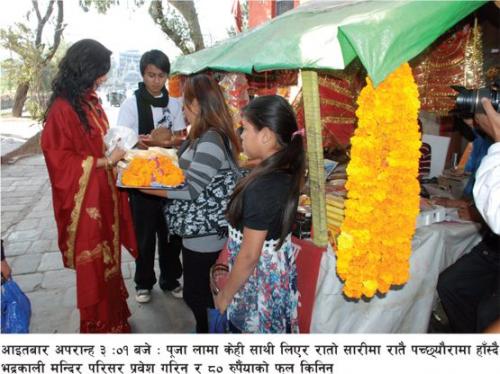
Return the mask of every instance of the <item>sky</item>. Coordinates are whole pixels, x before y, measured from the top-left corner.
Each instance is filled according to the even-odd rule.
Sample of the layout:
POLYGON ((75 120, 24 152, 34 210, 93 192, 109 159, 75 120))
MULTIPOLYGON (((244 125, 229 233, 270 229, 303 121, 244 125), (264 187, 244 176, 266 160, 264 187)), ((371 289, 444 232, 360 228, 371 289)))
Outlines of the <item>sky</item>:
MULTIPOLYGON (((121 0, 119 5, 110 9, 106 15, 100 15, 93 9, 86 13, 78 6, 78 0, 64 0, 64 21, 67 25, 63 35, 66 42, 71 43, 84 38, 91 38, 99 41, 113 52, 116 57, 120 51, 137 50, 141 53, 154 48, 163 50, 172 59, 181 53, 152 20, 147 11, 149 0, 139 9, 135 8, 133 0, 121 0)), ((227 30, 233 25, 234 21, 231 15, 232 0, 195 0, 201 28, 208 45, 227 37, 227 30)), ((15 22, 25 22, 24 15, 32 8, 30 0, 1 0, 0 23, 2 28, 11 25, 15 22)), ((0 58, 9 57, 9 53, 2 49, 0 53, 0 58)), ((47 0, 41 0, 40 4, 46 4, 47 0)))

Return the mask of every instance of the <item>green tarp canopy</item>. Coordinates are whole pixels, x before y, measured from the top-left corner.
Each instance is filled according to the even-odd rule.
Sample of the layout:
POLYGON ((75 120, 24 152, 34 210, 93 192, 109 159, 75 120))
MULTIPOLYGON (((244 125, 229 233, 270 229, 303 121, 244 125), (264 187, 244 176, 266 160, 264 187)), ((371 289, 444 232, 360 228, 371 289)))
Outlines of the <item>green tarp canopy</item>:
POLYGON ((487 1, 316 1, 312 0, 252 30, 221 42, 212 47, 176 59, 172 67, 172 74, 191 74, 208 69, 248 73, 280 69, 298 69, 343 70, 357 55, 376 85, 402 63, 415 57, 457 22, 484 4, 487 1))

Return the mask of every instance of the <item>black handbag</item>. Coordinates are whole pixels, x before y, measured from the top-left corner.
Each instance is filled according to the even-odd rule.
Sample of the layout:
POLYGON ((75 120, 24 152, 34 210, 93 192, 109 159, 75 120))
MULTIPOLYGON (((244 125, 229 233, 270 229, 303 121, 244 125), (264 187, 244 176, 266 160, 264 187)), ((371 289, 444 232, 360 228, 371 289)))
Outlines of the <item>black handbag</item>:
POLYGON ((168 229, 170 233, 178 235, 184 238, 196 237, 217 234, 221 237, 227 236, 227 228, 228 224, 225 215, 228 203, 231 195, 237 182, 244 174, 235 161, 230 150, 227 138, 222 135, 224 146, 224 152, 230 166, 228 169, 220 169, 211 181, 195 200, 171 200, 165 206, 164 211, 168 229))

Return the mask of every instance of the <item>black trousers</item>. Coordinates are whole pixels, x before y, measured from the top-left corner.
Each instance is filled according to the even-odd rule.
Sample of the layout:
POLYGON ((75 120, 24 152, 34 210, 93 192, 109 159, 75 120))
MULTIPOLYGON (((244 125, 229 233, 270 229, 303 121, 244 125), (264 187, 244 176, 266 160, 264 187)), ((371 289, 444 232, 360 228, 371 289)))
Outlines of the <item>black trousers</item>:
POLYGON ((134 279, 136 285, 136 289, 152 289, 157 280, 154 270, 154 264, 156 249, 156 244, 158 244, 160 275, 160 287, 165 290, 172 290, 179 286, 178 278, 182 275, 182 267, 179 256, 182 246, 182 239, 177 236, 171 236, 169 239, 167 226, 163 212, 163 201, 161 198, 144 194, 138 191, 130 191, 129 195, 131 208, 138 245, 138 256, 136 260, 136 267, 134 279))
POLYGON ((196 333, 208 333, 208 323, 207 308, 214 308, 213 299, 210 288, 209 277, 209 272, 210 268, 216 261, 220 252, 206 253, 195 252, 183 247, 182 251, 184 271, 184 281, 183 298, 186 303, 193 312, 196 322, 196 333))
POLYGON ((437 287, 441 302, 449 320, 450 326, 453 332, 466 333, 481 332, 498 318, 500 317, 500 250, 498 238, 491 235, 476 246, 470 253, 466 254, 440 274, 437 287))

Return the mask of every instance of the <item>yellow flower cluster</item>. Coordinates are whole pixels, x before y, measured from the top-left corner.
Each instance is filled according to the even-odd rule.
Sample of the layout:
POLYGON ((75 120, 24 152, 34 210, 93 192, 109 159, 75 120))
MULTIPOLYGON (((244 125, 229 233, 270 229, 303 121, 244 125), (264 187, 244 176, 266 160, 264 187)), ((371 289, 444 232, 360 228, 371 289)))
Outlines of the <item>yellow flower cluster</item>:
POLYGON ((127 186, 134 187, 150 187, 155 182, 163 186, 177 186, 184 182, 184 176, 182 170, 178 167, 166 156, 156 156, 152 158, 133 158, 127 168, 123 171, 122 178, 122 183, 127 186))
POLYGON ((417 88, 409 66, 406 62, 397 69, 375 89, 369 77, 358 99, 358 126, 352 139, 351 160, 347 169, 348 179, 346 186, 348 197, 345 203, 345 218, 342 224, 336 253, 337 257, 337 273, 345 283, 343 291, 349 298, 373 297, 376 292, 386 293, 392 285, 401 285, 407 282, 409 275, 409 259, 411 252, 411 242, 419 209, 419 184, 417 180, 421 141, 417 120, 420 105, 417 88))

